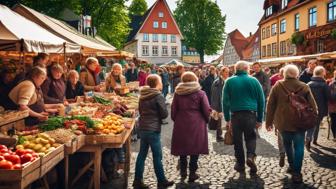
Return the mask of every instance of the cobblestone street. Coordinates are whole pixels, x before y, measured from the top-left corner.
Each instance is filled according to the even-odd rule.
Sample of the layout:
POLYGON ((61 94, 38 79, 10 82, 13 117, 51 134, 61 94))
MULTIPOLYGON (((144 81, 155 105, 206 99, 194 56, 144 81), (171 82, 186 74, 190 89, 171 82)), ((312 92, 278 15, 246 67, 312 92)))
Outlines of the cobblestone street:
MULTIPOLYGON (((278 166, 279 156, 276 137, 273 132, 268 132, 262 128, 259 132, 261 137, 257 140, 257 154, 258 176, 251 178, 248 173, 249 169, 246 170, 246 176, 240 175, 233 169, 235 161, 233 146, 228 146, 223 143, 216 143, 215 132, 209 130, 209 144, 210 154, 206 156, 200 156, 198 173, 201 178, 195 183, 190 184, 186 183, 181 183, 179 173, 176 168, 178 159, 170 154, 170 146, 173 124, 169 118, 169 125, 163 125, 162 132, 163 161, 166 175, 169 180, 174 180, 176 184, 173 188, 241 188, 245 189, 250 188, 326 188, 336 188, 336 143, 331 140, 327 140, 327 122, 321 129, 319 140, 320 146, 312 146, 312 150, 310 153, 306 151, 302 171, 304 179, 304 184, 298 185, 291 184, 290 175, 286 173, 288 164, 282 168, 278 166)), ((144 177, 145 184, 150 184, 151 188, 156 188, 156 178, 154 172, 151 154, 149 153, 146 162, 144 177)), ((139 140, 133 146, 131 169, 129 181, 129 188, 131 188, 134 177, 135 161, 139 147, 139 140)))

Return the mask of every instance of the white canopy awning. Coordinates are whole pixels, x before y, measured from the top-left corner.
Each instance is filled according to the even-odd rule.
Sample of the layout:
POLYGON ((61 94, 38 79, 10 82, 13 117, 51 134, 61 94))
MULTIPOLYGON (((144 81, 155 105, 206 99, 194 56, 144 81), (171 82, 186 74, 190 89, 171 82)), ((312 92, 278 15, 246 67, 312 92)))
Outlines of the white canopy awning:
POLYGON ((0 5, 0 51, 16 51, 35 52, 58 53, 63 53, 66 46, 66 52, 80 52, 80 46, 71 43, 49 32, 36 24, 16 13, 4 5, 0 5))

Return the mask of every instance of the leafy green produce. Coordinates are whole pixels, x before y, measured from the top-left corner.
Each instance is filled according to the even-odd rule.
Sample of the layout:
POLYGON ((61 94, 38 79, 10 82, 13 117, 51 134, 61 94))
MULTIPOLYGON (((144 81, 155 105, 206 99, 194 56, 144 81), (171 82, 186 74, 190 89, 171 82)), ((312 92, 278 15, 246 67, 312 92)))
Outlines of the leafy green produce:
POLYGON ((55 130, 55 129, 63 127, 63 125, 65 118, 57 116, 55 117, 51 117, 46 121, 40 124, 39 123, 39 128, 43 131, 48 131, 55 130))
POLYGON ((71 116, 70 119, 71 120, 75 119, 79 120, 84 121, 86 122, 86 126, 89 128, 93 128, 95 124, 93 120, 89 117, 88 116, 74 115, 75 116, 71 116))
POLYGON ((18 136, 18 144, 22 144, 26 141, 24 137, 22 136, 18 136))
POLYGON ((108 105, 112 103, 110 100, 107 100, 102 97, 94 95, 93 98, 96 102, 104 105, 108 105))

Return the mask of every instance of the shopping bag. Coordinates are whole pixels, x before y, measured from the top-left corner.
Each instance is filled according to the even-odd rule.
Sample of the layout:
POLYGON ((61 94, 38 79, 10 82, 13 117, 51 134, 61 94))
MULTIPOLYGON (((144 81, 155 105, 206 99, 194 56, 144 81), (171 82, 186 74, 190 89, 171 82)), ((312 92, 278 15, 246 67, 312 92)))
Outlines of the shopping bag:
POLYGON ((224 139, 224 144, 229 145, 233 145, 233 139, 232 130, 230 129, 228 129, 225 134, 224 139))
POLYGON ((211 117, 209 122, 208 125, 209 130, 218 130, 216 129, 220 126, 219 125, 220 120, 215 120, 215 119, 211 117))

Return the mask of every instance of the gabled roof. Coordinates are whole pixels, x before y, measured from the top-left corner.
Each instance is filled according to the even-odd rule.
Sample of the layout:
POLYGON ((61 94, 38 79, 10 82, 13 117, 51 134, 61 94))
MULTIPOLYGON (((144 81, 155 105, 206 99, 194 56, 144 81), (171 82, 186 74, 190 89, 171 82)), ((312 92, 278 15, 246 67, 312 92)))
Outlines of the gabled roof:
POLYGON ((181 37, 182 40, 183 38, 183 36, 177 24, 169 7, 166 1, 167 0, 157 0, 146 12, 143 16, 132 16, 130 25, 131 31, 127 39, 126 43, 128 43, 134 40, 136 36, 142 28, 153 11, 157 4, 161 1, 163 1, 163 2, 167 8, 172 18, 174 23, 176 26, 179 33, 181 37))
POLYGON ((244 37, 238 29, 235 30, 228 34, 228 38, 230 39, 232 45, 235 49, 237 53, 241 58, 243 57, 242 52, 243 50, 247 45, 249 41, 244 37))
POLYGON ((242 58, 245 59, 250 59, 252 57, 255 45, 257 44, 255 43, 259 43, 260 29, 258 29, 254 34, 247 38, 248 42, 247 46, 244 49, 242 53, 242 58))

